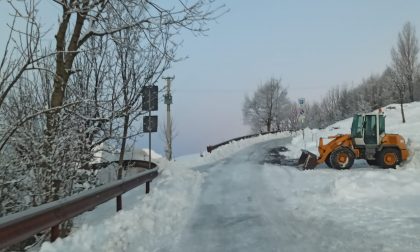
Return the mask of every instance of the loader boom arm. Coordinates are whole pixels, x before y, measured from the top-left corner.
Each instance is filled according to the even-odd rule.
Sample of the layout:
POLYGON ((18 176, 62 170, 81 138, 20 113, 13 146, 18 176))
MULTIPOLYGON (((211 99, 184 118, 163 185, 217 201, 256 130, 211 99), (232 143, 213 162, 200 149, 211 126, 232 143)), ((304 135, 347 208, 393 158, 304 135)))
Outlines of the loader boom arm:
POLYGON ((319 156, 316 163, 320 164, 326 161, 326 160, 331 153, 333 151, 339 147, 341 146, 343 147, 347 147, 351 149, 352 149, 352 144, 351 135, 349 134, 343 134, 345 135, 341 135, 331 136, 327 138, 333 138, 329 143, 325 144, 323 144, 323 138, 320 138, 319 143, 318 149, 319 153, 319 156))
POLYGON ((328 137, 333 139, 329 143, 325 144, 323 142, 323 138, 320 138, 319 143, 318 149, 319 153, 319 158, 313 153, 306 150, 302 150, 302 154, 298 161, 298 166, 301 166, 305 170, 310 169, 314 169, 317 165, 325 162, 331 153, 336 149, 341 146, 343 147, 347 147, 351 148, 352 146, 351 136, 348 134, 343 135, 339 135, 328 137))

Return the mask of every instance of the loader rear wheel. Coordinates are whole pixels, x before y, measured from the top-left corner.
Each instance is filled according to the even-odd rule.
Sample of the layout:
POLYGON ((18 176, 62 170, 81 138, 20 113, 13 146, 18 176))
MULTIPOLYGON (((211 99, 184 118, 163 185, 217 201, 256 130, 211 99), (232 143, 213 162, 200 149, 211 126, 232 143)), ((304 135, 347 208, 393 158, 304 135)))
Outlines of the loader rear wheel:
POLYGON ((379 154, 379 159, 378 157, 379 165, 383 168, 395 168, 397 164, 399 164, 401 159, 401 155, 399 150, 392 148, 384 148, 379 154))
POLYGON ((329 160, 332 167, 336 169, 347 169, 351 168, 354 162, 355 156, 353 151, 348 148, 344 147, 340 147, 333 151, 330 155, 330 160, 329 160))

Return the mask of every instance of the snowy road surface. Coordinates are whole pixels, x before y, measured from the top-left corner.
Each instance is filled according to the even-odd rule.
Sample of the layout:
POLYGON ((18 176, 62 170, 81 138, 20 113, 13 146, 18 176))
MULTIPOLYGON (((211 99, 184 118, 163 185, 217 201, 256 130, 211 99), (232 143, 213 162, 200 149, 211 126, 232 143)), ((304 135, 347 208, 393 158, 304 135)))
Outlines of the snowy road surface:
POLYGON ((182 235, 179 242, 166 250, 171 251, 269 251, 281 244, 283 239, 288 239, 289 235, 281 232, 282 227, 278 225, 277 221, 281 221, 281 211, 279 211, 282 199, 277 197, 264 177, 262 164, 269 149, 285 144, 291 139, 282 139, 260 144, 244 150, 216 164, 198 168, 202 172, 208 173, 205 179, 200 197, 193 215, 182 235))
MULTIPOLYGON (((169 244, 159 251, 325 251, 420 251, 420 213, 404 213, 403 207, 394 211, 386 207, 393 201, 373 201, 371 206, 368 201, 336 201, 337 197, 331 194, 331 185, 348 177, 369 175, 373 181, 377 175, 388 174, 388 170, 366 168, 347 171, 339 171, 328 169, 318 169, 314 171, 300 171, 294 168, 263 164, 266 154, 271 148, 286 144, 291 139, 280 139, 254 145, 216 164, 199 167, 200 172, 208 173, 202 186, 202 192, 191 217, 175 244, 169 244)), ((419 201, 411 203, 419 205, 419 201)))

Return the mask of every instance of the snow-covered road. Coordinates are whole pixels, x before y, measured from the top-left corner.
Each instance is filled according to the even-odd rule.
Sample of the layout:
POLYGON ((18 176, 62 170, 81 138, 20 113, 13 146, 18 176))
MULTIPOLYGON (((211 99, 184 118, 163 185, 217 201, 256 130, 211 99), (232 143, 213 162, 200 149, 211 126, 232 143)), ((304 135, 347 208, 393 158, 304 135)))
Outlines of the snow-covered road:
POLYGON ((202 192, 193 215, 182 233, 180 241, 161 251, 327 251, 331 249, 346 248, 352 251, 365 248, 362 241, 367 237, 363 232, 358 234, 351 234, 333 222, 314 219, 308 222, 307 218, 295 214, 292 209, 285 208, 284 202, 288 192, 279 192, 293 180, 294 175, 290 174, 290 167, 271 166, 263 165, 266 156, 270 149, 287 144, 291 140, 287 138, 258 144, 248 148, 214 165, 200 167, 200 171, 208 173, 202 188, 202 192), (283 183, 283 186, 277 186, 273 183, 283 183), (343 239, 348 241, 347 245, 343 243, 343 239))
POLYGON ((199 167, 200 172, 207 173, 202 188, 202 192, 185 231, 183 231, 179 242, 165 249, 167 251, 269 251, 278 246, 284 237, 276 221, 281 219, 280 213, 277 209, 281 203, 281 199, 276 198, 273 194, 263 175, 262 164, 269 149, 288 143, 291 139, 281 139, 262 143, 244 150, 213 165, 199 167))
MULTIPOLYGON (((340 171, 322 168, 311 171, 301 171, 291 167, 263 164, 268 152, 271 148, 287 145, 291 138, 286 138, 260 143, 245 149, 215 164, 202 166, 196 169, 206 174, 201 193, 190 218, 187 222, 185 229, 180 232, 180 237, 158 251, 318 251, 418 251, 420 244, 418 237, 420 233, 420 213, 405 211, 403 205, 399 208, 391 205, 401 200, 391 199, 383 195, 376 198, 376 189, 357 199, 345 199, 343 190, 348 189, 349 195, 354 192, 343 183, 347 180, 357 183, 357 177, 364 183, 371 177, 373 188, 382 184, 375 179, 392 175, 396 170, 385 170, 374 168, 353 169, 349 171, 340 171), (342 184, 343 188, 334 188, 342 184)), ((359 161, 359 166, 363 166, 363 161, 359 161)), ((365 189, 369 190, 370 186, 366 184, 365 189)), ((418 202, 410 203, 419 206, 418 202)))

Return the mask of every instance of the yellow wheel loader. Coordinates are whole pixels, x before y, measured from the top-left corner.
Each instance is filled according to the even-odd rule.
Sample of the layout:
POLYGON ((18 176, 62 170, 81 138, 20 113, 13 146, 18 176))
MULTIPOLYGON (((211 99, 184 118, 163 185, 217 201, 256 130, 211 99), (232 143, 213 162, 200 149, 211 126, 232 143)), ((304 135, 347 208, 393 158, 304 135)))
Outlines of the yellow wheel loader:
POLYGON ((339 169, 348 169, 352 167, 355 159, 365 159, 369 165, 376 165, 385 168, 394 168, 403 161, 407 160, 409 154, 405 140, 400 134, 385 134, 385 116, 381 113, 369 113, 367 114, 356 114, 353 118, 351 129, 351 134, 338 135, 328 137, 331 141, 326 144, 322 143, 324 139, 320 138, 318 147, 319 157, 309 151, 303 150, 301 156, 298 161, 298 166, 304 169, 313 169, 317 165, 325 162, 328 167, 339 169))

